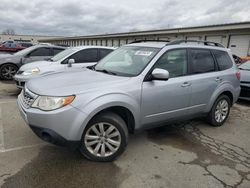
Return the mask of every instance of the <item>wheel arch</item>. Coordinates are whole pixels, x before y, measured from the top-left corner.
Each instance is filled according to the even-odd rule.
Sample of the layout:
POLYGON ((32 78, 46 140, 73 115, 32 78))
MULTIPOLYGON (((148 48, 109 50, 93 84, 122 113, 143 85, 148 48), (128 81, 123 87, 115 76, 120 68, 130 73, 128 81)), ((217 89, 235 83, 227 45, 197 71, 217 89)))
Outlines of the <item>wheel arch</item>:
POLYGON ((127 107, 121 106, 112 106, 105 108, 96 113, 88 122, 89 122, 94 118, 99 115, 106 112, 112 112, 120 116, 125 122, 130 133, 133 133, 135 128, 135 118, 133 114, 127 107))
POLYGON ((102 95, 104 96, 95 97, 90 101, 92 102, 87 102, 84 104, 79 105, 81 106, 75 106, 78 110, 82 111, 85 115, 85 116, 82 120, 82 124, 77 129, 79 130, 77 134, 78 136, 76 137, 80 138, 82 133, 84 132, 85 128, 90 121, 97 115, 103 112, 109 111, 115 113, 121 117, 126 123, 128 127, 129 132, 132 133, 137 129, 139 128, 140 124, 140 103, 132 97, 128 95, 120 93, 112 93, 114 94, 102 95))
POLYGON ((232 106, 235 100, 233 92, 233 88, 229 87, 226 87, 224 88, 219 91, 215 92, 211 98, 210 102, 208 106, 207 112, 208 112, 212 109, 213 105, 219 96, 220 97, 221 95, 225 95, 228 96, 231 102, 231 106, 232 106))
POLYGON ((6 63, 2 63, 0 66, 0 68, 4 65, 10 64, 14 66, 18 69, 19 69, 19 66, 12 62, 4 62, 6 63))

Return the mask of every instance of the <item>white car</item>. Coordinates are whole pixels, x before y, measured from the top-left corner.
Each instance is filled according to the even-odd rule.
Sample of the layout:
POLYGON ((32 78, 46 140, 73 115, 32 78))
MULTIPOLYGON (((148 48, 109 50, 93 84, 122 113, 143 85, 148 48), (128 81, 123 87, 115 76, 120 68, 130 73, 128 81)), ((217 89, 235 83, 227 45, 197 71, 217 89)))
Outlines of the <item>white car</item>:
POLYGON ((46 61, 39 61, 27 64, 22 66, 18 71, 14 77, 14 79, 18 88, 23 88, 25 84, 29 79, 48 74, 56 72, 66 71, 72 69, 77 69, 94 65, 101 59, 114 50, 115 48, 111 47, 95 46, 81 46, 79 47, 75 47, 69 48, 59 53, 46 61))

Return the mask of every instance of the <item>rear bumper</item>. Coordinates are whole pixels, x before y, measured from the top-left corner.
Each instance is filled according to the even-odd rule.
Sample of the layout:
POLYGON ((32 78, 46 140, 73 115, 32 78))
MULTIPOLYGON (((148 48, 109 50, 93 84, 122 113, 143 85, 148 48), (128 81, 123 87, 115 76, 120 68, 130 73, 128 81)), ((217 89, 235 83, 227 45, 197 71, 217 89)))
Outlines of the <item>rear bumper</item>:
POLYGON ((246 84, 242 85, 241 86, 241 90, 240 94, 239 99, 248 100, 250 100, 250 84, 246 85, 246 84))

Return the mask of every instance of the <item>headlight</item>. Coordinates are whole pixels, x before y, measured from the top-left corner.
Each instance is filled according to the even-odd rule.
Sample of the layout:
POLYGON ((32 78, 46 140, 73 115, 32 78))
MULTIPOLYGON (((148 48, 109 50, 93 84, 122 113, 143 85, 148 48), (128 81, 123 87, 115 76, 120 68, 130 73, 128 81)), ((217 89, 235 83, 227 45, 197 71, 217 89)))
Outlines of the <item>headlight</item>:
POLYGON ((60 108, 69 104, 74 100, 75 96, 56 97, 46 96, 39 96, 34 102, 32 105, 32 107, 40 109, 45 111, 49 111, 54 110, 60 108))
POLYGON ((41 71, 37 68, 32 68, 34 69, 29 69, 24 71, 24 72, 21 74, 25 76, 30 75, 36 74, 40 72, 41 71))

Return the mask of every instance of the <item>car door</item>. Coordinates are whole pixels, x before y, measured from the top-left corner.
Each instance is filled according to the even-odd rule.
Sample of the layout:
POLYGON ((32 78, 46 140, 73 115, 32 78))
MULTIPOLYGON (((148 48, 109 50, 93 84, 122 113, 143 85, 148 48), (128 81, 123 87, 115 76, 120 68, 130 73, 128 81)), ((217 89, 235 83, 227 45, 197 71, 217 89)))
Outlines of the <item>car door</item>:
POLYGON ((153 67, 153 69, 158 68, 164 69, 168 71, 171 77, 166 81, 158 80, 145 80, 142 85, 141 111, 142 117, 142 124, 145 126, 158 122, 162 122, 173 119, 182 117, 188 114, 188 108, 190 104, 191 92, 191 85, 189 79, 188 73, 187 58, 187 49, 176 49, 168 51, 160 57, 153 67))
POLYGON ((50 58, 52 55, 51 48, 49 47, 41 47, 37 48, 32 51, 24 57, 23 61, 24 65, 26 63, 34 62, 35 61, 44 60, 50 58))
POLYGON ((64 60, 63 64, 68 63, 66 62, 70 59, 74 59, 75 61, 76 62, 72 65, 73 69, 74 67, 77 68, 85 67, 93 65, 98 61, 98 49, 92 48, 88 49, 84 49, 80 51, 77 52, 69 57, 65 60, 64 60))
POLYGON ((193 49, 195 48, 187 50, 189 51, 189 57, 190 69, 192 76, 189 78, 191 78, 192 88, 192 92, 190 114, 194 114, 199 113, 205 111, 207 105, 210 100, 212 95, 220 83, 221 81, 217 66, 215 62, 214 58, 210 50, 208 49, 193 49))

